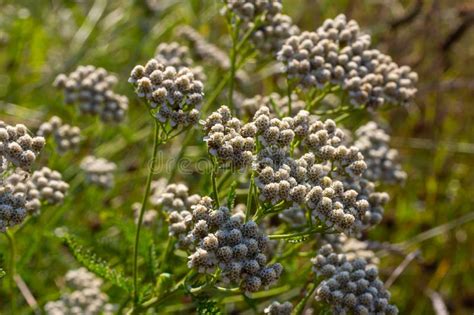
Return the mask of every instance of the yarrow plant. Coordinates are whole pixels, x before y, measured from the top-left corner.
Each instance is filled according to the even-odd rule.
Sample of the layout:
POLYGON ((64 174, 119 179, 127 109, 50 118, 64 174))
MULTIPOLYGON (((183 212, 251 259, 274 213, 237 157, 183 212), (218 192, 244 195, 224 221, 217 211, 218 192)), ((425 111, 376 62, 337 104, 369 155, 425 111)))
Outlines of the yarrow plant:
POLYGON ((10 303, 12 314, 15 313, 15 292, 16 260, 16 249, 15 234, 25 224, 31 215, 38 215, 43 205, 56 205, 62 203, 69 188, 68 184, 62 180, 62 174, 46 167, 33 171, 33 164, 38 158, 45 146, 45 138, 41 136, 31 136, 29 131, 25 125, 19 124, 12 126, 0 121, 0 161, 2 166, 0 170, 0 232, 4 233, 8 240, 10 257, 8 267, 8 275, 10 295, 10 303))
POLYGON ((64 91, 64 100, 66 104, 78 104, 80 113, 87 115, 98 115, 103 122, 108 123, 117 123, 121 122, 125 119, 128 108, 128 98, 113 91, 113 87, 117 82, 117 77, 108 73, 105 69, 89 65, 87 66, 80 66, 74 71, 68 75, 64 74, 59 74, 56 78, 53 84, 55 87, 64 91))
POLYGON ((394 104, 406 104, 412 101, 417 91, 415 85, 418 79, 417 74, 407 66, 400 67, 388 56, 375 49, 370 49, 371 37, 361 31, 357 22, 353 20, 349 20, 342 14, 333 19, 328 19, 314 32, 305 32, 288 38, 278 53, 278 58, 284 65, 283 69, 289 79, 295 80, 298 86, 309 88, 325 89, 330 84, 347 91, 351 105, 360 106, 377 107, 385 103, 394 104))
POLYGON ((65 291, 62 295, 60 300, 48 302, 45 306, 45 310, 47 315, 74 314, 80 314, 97 315, 101 314, 106 315, 115 313, 118 306, 108 303, 108 297, 105 293, 101 292, 101 288, 103 281, 88 271, 84 268, 78 268, 80 269, 68 271, 65 277, 65 281, 70 292, 65 291))
MULTIPOLYGON (((368 231, 381 223, 390 199, 384 188, 405 182, 408 177, 402 168, 398 151, 390 146, 390 137, 376 111, 385 105, 411 105, 416 95, 417 74, 408 66, 400 66, 389 56, 372 47, 370 35, 362 31, 357 22, 342 15, 326 20, 314 31, 302 31, 284 11, 281 0, 226 0, 219 3, 231 37, 220 46, 210 42, 198 27, 178 26, 176 41, 152 43, 157 50, 147 60, 132 60, 127 89, 136 97, 130 101, 130 111, 139 114, 140 133, 130 134, 125 123, 115 127, 120 140, 110 146, 87 136, 98 125, 76 127, 57 115, 40 124, 34 137, 21 123, 13 127, 0 121, 0 231, 5 232, 11 245, 10 282, 14 289, 15 246, 12 230, 21 228, 30 216, 45 213, 46 207, 62 204, 72 192, 81 194, 93 185, 110 190, 89 196, 108 195, 99 205, 117 212, 96 213, 88 219, 94 234, 94 244, 106 247, 110 263, 73 241, 74 228, 62 227, 54 231, 84 268, 69 269, 63 281, 57 281, 61 293, 43 307, 47 314, 157 314, 182 311, 201 314, 240 313, 250 308, 253 312, 273 315, 308 314, 312 308, 339 314, 397 314, 398 310, 382 280, 381 259, 371 246, 368 231), (48 166, 33 168, 45 144, 45 137, 55 143, 51 148, 61 154, 70 151, 81 158, 62 174, 52 165, 62 165, 54 153, 48 166), (153 146, 149 157, 146 145, 126 148, 128 141, 141 143, 149 131, 147 121, 152 123, 153 146), (174 162, 172 170, 156 171, 162 156, 174 162), (183 159, 206 163, 205 168, 179 164, 183 159), (131 190, 143 189, 142 200, 134 200, 131 190), (250 95, 259 80, 264 81, 258 95, 250 95), (100 144, 86 153, 81 143, 100 144), (62 176, 75 178, 69 185, 62 176), (109 158, 115 162, 94 156, 90 152, 109 158), (140 151, 140 160, 130 156, 140 151), (121 161, 119 153, 127 156, 121 161)), ((128 98, 118 92, 118 77, 97 66, 79 66, 73 73, 57 75, 53 85, 64 92, 64 103, 77 105, 81 114, 96 115, 103 123, 124 122, 128 109, 128 98)), ((63 213, 59 210, 50 226, 60 221, 63 213)), ((74 208, 68 202, 63 208, 74 208)))
POLYGON ((164 124, 168 123, 172 127, 193 125, 197 123, 199 119, 199 109, 202 103, 203 97, 203 86, 202 82, 194 78, 193 72, 188 68, 184 67, 179 70, 172 66, 166 66, 155 59, 151 59, 145 66, 136 66, 132 71, 128 81, 136 86, 136 92, 138 96, 146 100, 153 114, 158 121, 164 124))
MULTIPOLYGON (((319 253, 313 260, 314 280, 307 283, 303 301, 274 302, 263 310, 268 314, 301 314, 312 292, 316 292, 317 301, 330 303, 333 312, 378 313, 394 314, 398 309, 389 303, 389 294, 380 284, 376 267, 366 268, 368 262, 377 264, 379 260, 363 241, 358 239, 365 231, 381 222, 385 206, 389 200, 388 194, 379 190, 378 184, 384 181, 400 182, 404 173, 396 162, 396 151, 389 148, 389 137, 371 123, 356 131, 354 141, 347 131, 338 127, 338 122, 346 118, 351 107, 376 109, 384 104, 408 104, 413 101, 417 76, 410 68, 396 65, 390 57, 370 48, 371 38, 360 30, 358 24, 342 15, 328 20, 315 32, 301 32, 288 16, 283 15, 281 1, 225 1, 223 12, 230 27, 232 44, 229 56, 205 40, 197 31, 188 27, 180 27, 179 34, 192 43, 192 51, 202 59, 210 59, 222 69, 229 70, 215 96, 228 84, 228 106, 223 105, 200 121, 211 165, 209 189, 191 195, 189 187, 183 184, 152 182, 149 174, 143 202, 136 205, 137 228, 134 263, 133 313, 152 307, 183 286, 194 297, 209 292, 231 293, 240 292, 250 299, 257 292, 277 286, 279 278, 284 275, 284 264, 279 262, 278 248, 288 249, 293 242, 309 242, 320 247, 319 253), (139 298, 138 254, 140 226, 151 219, 166 222, 169 240, 162 257, 162 265, 175 252, 187 257, 188 274, 174 287, 144 302, 139 298), (266 97, 259 95, 234 103, 234 79, 254 49, 281 62, 288 85, 286 96, 275 92, 266 97), (338 97, 339 109, 317 110, 329 93, 338 97), (157 216, 145 210, 148 202, 158 211, 157 216)), ((199 118, 204 86, 197 78, 187 49, 176 43, 158 45, 155 58, 133 69, 129 79, 139 97, 145 100, 148 109, 156 124, 155 144, 162 144, 183 129, 197 124, 199 118)))
POLYGON ((87 156, 81 161, 80 168, 85 172, 87 182, 98 186, 104 188, 112 188, 114 185, 114 172, 116 169, 116 164, 107 160, 103 158, 98 158, 94 156, 87 156))
POLYGON ((81 136, 79 127, 75 126, 71 126, 68 124, 63 124, 62 119, 56 116, 52 116, 50 120, 41 124, 37 132, 38 136, 46 137, 52 136, 56 143, 57 149, 59 153, 64 153, 68 151, 77 151, 81 140, 81 136))

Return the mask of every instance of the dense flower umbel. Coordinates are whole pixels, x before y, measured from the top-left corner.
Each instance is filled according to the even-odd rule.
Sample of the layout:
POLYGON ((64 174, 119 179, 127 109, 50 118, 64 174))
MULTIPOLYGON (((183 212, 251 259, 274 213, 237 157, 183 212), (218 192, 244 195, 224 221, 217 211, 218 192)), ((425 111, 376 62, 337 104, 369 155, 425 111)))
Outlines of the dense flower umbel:
POLYGON ((281 0, 267 0, 263 1, 259 0, 224 0, 226 5, 225 9, 231 11, 243 21, 246 22, 254 22, 259 17, 266 18, 264 17, 276 15, 282 11, 282 5, 281 0))
POLYGON ((196 79, 203 81, 207 78, 206 77, 203 71, 202 67, 198 66, 199 67, 194 66, 191 57, 188 47, 180 45, 176 42, 172 42, 168 43, 160 43, 157 47, 155 53, 155 59, 160 63, 166 66, 170 66, 175 67, 178 71, 184 68, 189 68, 194 74, 196 79))
POLYGON ((282 8, 281 0, 259 1, 245 1, 225 0, 226 6, 224 9, 224 13, 229 10, 237 16, 240 21, 239 27, 246 31, 255 28, 254 32, 251 35, 251 40, 257 49, 265 53, 276 53, 290 36, 299 34, 299 28, 293 24, 291 17, 281 14, 282 8))
POLYGON ((398 152, 396 149, 390 148, 390 136, 374 122, 370 122, 356 130, 355 134, 357 138, 354 145, 359 148, 364 157, 365 161, 367 165, 367 169, 364 174, 364 177, 374 182, 399 183, 404 182, 407 176, 398 162, 398 152))
POLYGON ((7 185, 10 185, 15 193, 20 193, 24 195, 26 199, 26 208, 29 214, 38 214, 41 208, 41 204, 44 203, 51 205, 62 203, 69 188, 68 184, 62 180, 62 175, 58 171, 54 171, 46 167, 44 167, 39 170, 33 172, 31 176, 25 172, 17 172, 10 175, 5 181, 7 185))
POLYGON ((222 106, 215 112, 210 115, 203 123, 204 130, 207 135, 204 139, 207 143, 210 154, 217 157, 220 163, 227 165, 234 169, 239 169, 250 166, 253 160, 253 153, 255 146, 255 137, 257 130, 255 126, 251 124, 245 124, 244 126, 240 120, 232 116, 228 106, 222 106))
POLYGON ((150 202, 153 206, 160 207, 164 210, 168 212, 177 211, 179 212, 190 209, 192 205, 196 204, 200 201, 201 197, 197 194, 189 195, 189 189, 186 185, 181 183, 175 184, 174 183, 166 186, 163 190, 159 189, 153 189, 153 193, 150 198, 150 202))
POLYGON ((11 126, 0 120, 0 162, 2 165, 2 169, 6 168, 7 161, 15 166, 28 171, 38 155, 42 150, 45 144, 45 139, 42 137, 31 137, 28 133, 26 125, 18 124, 15 126, 11 126))
POLYGON ((98 115, 103 122, 120 122, 124 120, 128 107, 128 97, 117 94, 113 91, 113 87, 117 82, 117 78, 109 73, 103 68, 97 68, 91 65, 86 66, 80 66, 73 72, 68 75, 62 74, 58 75, 53 85, 58 88, 64 90, 65 103, 70 104, 78 104, 81 114, 98 115))
POLYGON ((281 120, 274 118, 270 118, 268 108, 264 107, 255 114, 254 122, 259 130, 259 138, 264 148, 257 154, 256 171, 258 176, 256 182, 261 192, 260 199, 275 204, 284 201, 296 206, 305 207, 311 211, 312 215, 328 225, 345 232, 358 231, 364 226, 364 219, 371 210, 368 200, 359 200, 357 191, 347 189, 341 179, 353 177, 355 182, 365 169, 362 155, 353 147, 348 148, 342 144, 344 133, 335 124, 332 120, 322 122, 312 117, 305 111, 300 111, 294 118, 286 117, 281 120), (291 156, 290 145, 296 137, 301 141, 299 159, 291 156))
POLYGON ((318 219, 326 224, 346 233, 356 233, 380 222, 383 212, 383 206, 388 200, 387 194, 375 192, 373 183, 361 177, 366 168, 363 156, 355 146, 347 147, 344 143, 344 132, 336 127, 333 120, 322 122, 305 111, 301 111, 293 117, 275 118, 267 107, 263 106, 256 113, 252 121, 246 124, 232 117, 227 107, 223 106, 218 111, 211 114, 204 123, 204 130, 208 135, 206 139, 210 153, 218 157, 218 162, 240 168, 249 166, 252 159, 256 177, 256 183, 260 193, 260 200, 274 205, 283 202, 290 208, 282 215, 297 215, 301 225, 304 214, 294 213, 306 209, 311 212, 313 219, 318 219), (258 152, 254 152, 256 140, 260 144, 258 152))
POLYGON ((319 285, 316 292, 316 298, 321 301, 325 301, 331 305, 334 314, 343 314, 347 313, 362 314, 397 314, 398 310, 396 306, 389 304, 390 294, 384 287, 383 283, 378 277, 378 269, 374 266, 369 266, 364 258, 359 258, 349 261, 344 254, 336 254, 330 245, 324 245, 319 251, 317 256, 312 259, 313 269, 316 273, 325 279, 319 285))
POLYGON ((174 67, 165 65, 159 62, 155 59, 151 59, 145 66, 138 65, 132 71, 129 80, 136 88, 136 92, 139 97, 146 99, 153 113, 158 120, 163 123, 169 122, 172 127, 179 126, 186 126, 196 124, 199 119, 199 109, 202 103, 203 97, 203 83, 195 78, 193 72, 188 68, 184 67, 178 70, 174 67))
POLYGON ((71 126, 67 124, 63 124, 62 120, 58 116, 53 116, 49 121, 41 124, 37 133, 38 136, 49 137, 47 136, 53 135, 57 148, 60 153, 63 153, 70 150, 72 151, 76 151, 78 150, 81 139, 80 131, 79 127, 71 126))
POLYGON ((257 111, 262 107, 260 106, 265 106, 269 108, 273 117, 278 116, 292 116, 296 115, 299 111, 305 109, 305 103, 299 99, 296 94, 292 94, 291 97, 292 102, 291 105, 291 112, 292 113, 288 114, 289 107, 288 98, 287 96, 282 96, 277 93, 272 93, 268 96, 256 95, 251 98, 244 100, 241 104, 240 109, 242 116, 253 117, 257 111))
POLYGON ((283 269, 280 264, 267 265, 267 257, 264 253, 270 240, 259 229, 256 223, 252 221, 244 222, 244 214, 238 211, 233 214, 226 206, 214 210, 212 199, 204 196, 197 205, 192 206, 190 212, 186 211, 179 213, 175 211, 170 214, 170 231, 172 235, 181 235, 181 240, 187 239, 187 248, 191 253, 189 257, 188 266, 195 269, 201 273, 212 273, 219 267, 221 271, 221 280, 225 283, 240 285, 241 289, 246 293, 256 292, 273 284, 278 280, 283 269), (181 224, 181 228, 177 230, 177 224, 181 224))
POLYGON ((98 314, 104 315, 115 314, 118 306, 107 303, 108 299, 107 295, 101 291, 102 281, 93 274, 89 272, 84 268, 80 268, 80 269, 68 271, 65 277, 66 283, 70 290, 62 294, 61 299, 60 300, 48 302, 45 306, 45 312, 49 315, 100 315, 98 314))
POLYGON ((0 232, 5 232, 7 228, 15 226, 21 224, 26 217, 27 216, 26 201, 25 195, 21 193, 15 193, 10 185, 5 185, 2 183, 0 183, 0 232))
POLYGON ((293 306, 290 302, 280 303, 277 301, 273 301, 269 306, 264 309, 264 314, 273 315, 290 315, 293 309, 293 306))
POLYGON ((105 159, 92 156, 87 156, 82 160, 80 165, 81 169, 85 172, 87 182, 97 185, 104 188, 109 188, 113 187, 114 183, 114 173, 116 169, 116 164, 105 159))
MULTIPOLYGON (((215 45, 209 42, 198 32, 194 29, 188 26, 184 26, 179 28, 178 35, 183 38, 191 44, 191 51, 196 58, 204 62, 215 66, 222 70, 230 70, 230 60, 228 56, 225 52, 215 45)), ((248 82, 249 79, 247 74, 242 70, 238 70, 236 74, 236 79, 242 82, 248 82)))
POLYGON ((256 48, 263 52, 276 54, 278 52, 289 37, 300 34, 299 28, 293 24, 291 17, 287 15, 278 13, 277 15, 267 16, 267 19, 263 21, 262 26, 257 29, 253 34, 251 39, 256 48))
POLYGON ((203 38, 197 31, 192 28, 188 26, 184 26, 179 28, 178 35, 191 43, 192 47, 192 51, 198 59, 211 63, 217 66, 221 69, 230 69, 230 62, 228 57, 226 53, 216 46, 210 43, 203 38))
POLYGON ((301 86, 322 88, 328 83, 336 84, 348 92, 351 102, 355 105, 379 106, 384 103, 397 104, 404 104, 412 102, 417 90, 415 86, 418 79, 417 74, 407 66, 400 67, 388 56, 375 49, 370 49, 371 40, 370 36, 361 32, 357 23, 353 20, 348 21, 344 15, 340 15, 333 19, 327 19, 316 32, 304 32, 299 35, 290 37, 278 53, 278 58, 284 65, 284 70, 290 78, 297 79, 301 86))
POLYGON ((321 245, 329 244, 333 248, 334 252, 344 254, 349 262, 359 258, 363 258, 370 264, 378 265, 380 261, 371 248, 369 241, 365 241, 350 237, 349 237, 341 233, 339 234, 327 234, 319 236, 318 241, 321 245))

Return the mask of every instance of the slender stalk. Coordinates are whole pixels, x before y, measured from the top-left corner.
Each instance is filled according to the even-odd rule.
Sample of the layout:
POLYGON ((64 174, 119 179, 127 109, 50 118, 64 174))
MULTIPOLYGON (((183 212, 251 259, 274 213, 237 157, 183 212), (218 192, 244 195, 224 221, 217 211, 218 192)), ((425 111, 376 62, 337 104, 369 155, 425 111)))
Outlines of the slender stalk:
POLYGON ((286 239, 294 237, 303 236, 307 236, 312 234, 321 232, 325 230, 325 227, 324 227, 320 226, 322 227, 313 228, 313 229, 301 232, 286 234, 277 234, 269 235, 269 238, 272 239, 286 239))
POLYGON ((179 167, 179 163, 180 161, 183 157, 185 153, 185 151, 187 147, 190 143, 195 133, 194 129, 190 129, 187 133, 182 143, 182 145, 178 154, 173 162, 173 165, 170 171, 170 174, 168 178, 168 183, 171 183, 176 175, 177 172, 179 167))
POLYGON ((195 273, 192 269, 170 290, 170 291, 165 294, 161 296, 157 296, 153 297, 139 305, 134 306, 128 313, 129 314, 137 314, 141 312, 142 313, 147 309, 154 306, 156 307, 157 306, 161 303, 175 295, 182 286, 185 285, 187 279, 192 277, 195 273))
POLYGON ((5 234, 8 240, 10 249, 10 254, 8 266, 8 276, 9 288, 10 300, 11 314, 16 314, 15 311, 16 307, 15 292, 15 284, 14 277, 16 273, 15 263, 16 259, 16 246, 15 242, 14 235, 10 230, 6 230, 5 234))
POLYGON ((213 166, 211 176, 213 192, 215 200, 216 205, 219 209, 220 206, 219 197, 217 186, 216 179, 217 163, 212 159, 213 166))
POLYGON ((291 82, 287 77, 287 88, 288 106, 288 116, 291 116, 292 110, 292 87, 291 82))
POLYGON ((249 189, 248 191, 246 209, 246 214, 245 219, 246 221, 249 219, 251 211, 252 201, 254 189, 253 188, 255 184, 254 175, 254 173, 252 172, 249 189))
POLYGON ((169 256, 173 251, 175 242, 174 241, 171 237, 168 237, 168 239, 165 250, 162 255, 160 261, 159 267, 161 272, 164 272, 166 268, 169 256))
POLYGON ((294 315, 299 315, 303 314, 304 311, 307 303, 310 298, 316 290, 317 289, 317 285, 313 283, 308 283, 305 288, 306 293, 305 294, 301 301, 297 304, 295 308, 291 314, 294 315))
POLYGON ((235 28, 234 26, 235 25, 231 23, 230 30, 231 28, 231 33, 232 45, 230 53, 230 78, 229 85, 228 98, 228 102, 229 106, 233 109, 233 96, 235 77, 236 71, 237 49, 237 41, 239 29, 237 24, 235 28))
POLYGON ((154 143, 151 163, 150 165, 146 183, 145 190, 137 224, 137 228, 135 238, 133 264, 133 303, 135 307, 138 302, 138 252, 141 228, 145 211, 149 196, 151 188, 151 183, 154 172, 155 166, 155 162, 159 145, 161 144, 159 140, 159 126, 158 121, 154 119, 155 126, 154 135, 154 143))

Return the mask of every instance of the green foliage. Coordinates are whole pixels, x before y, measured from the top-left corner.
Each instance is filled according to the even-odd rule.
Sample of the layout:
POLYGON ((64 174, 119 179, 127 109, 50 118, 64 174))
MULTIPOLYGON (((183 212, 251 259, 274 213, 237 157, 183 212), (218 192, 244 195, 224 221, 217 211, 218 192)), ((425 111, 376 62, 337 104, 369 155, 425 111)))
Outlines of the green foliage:
POLYGON ((234 208, 236 196, 237 183, 235 182, 233 182, 230 187, 229 192, 227 196, 227 208, 232 209, 234 208))
POLYGON ((214 315, 223 314, 219 308, 218 305, 217 301, 205 296, 200 296, 195 298, 197 306, 197 314, 202 315, 214 315))
POLYGON ((131 279, 127 278, 123 273, 115 269, 109 265, 103 260, 90 250, 85 248, 77 243, 76 239, 70 235, 66 235, 62 237, 63 242, 71 251, 75 259, 83 266, 98 276, 105 279, 109 281, 113 284, 128 292, 132 291, 131 279))

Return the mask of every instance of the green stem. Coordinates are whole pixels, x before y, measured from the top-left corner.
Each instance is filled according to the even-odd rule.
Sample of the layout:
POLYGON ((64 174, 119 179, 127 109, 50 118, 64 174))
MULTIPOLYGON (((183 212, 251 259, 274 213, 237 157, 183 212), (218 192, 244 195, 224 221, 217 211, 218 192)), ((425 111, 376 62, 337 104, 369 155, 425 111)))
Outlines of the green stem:
POLYGON ((250 183, 250 184, 247 197, 246 212, 245 220, 247 221, 249 219, 251 210, 252 202, 253 195, 255 182, 254 178, 254 174, 253 171, 251 176, 250 183))
POLYGON ((291 315, 300 315, 302 314, 309 299, 313 294, 315 291, 317 287, 318 286, 314 283, 308 283, 308 284, 306 288, 306 293, 302 299, 296 306, 294 310, 292 311, 291 315))
POLYGON ((233 96, 235 77, 236 71, 237 49, 236 45, 237 46, 236 42, 238 37, 239 30, 238 25, 231 24, 230 28, 231 32, 232 45, 230 53, 230 79, 229 83, 228 100, 228 104, 233 110, 233 96))
POLYGON ((272 239, 286 239, 301 236, 307 236, 312 234, 321 232, 325 230, 325 227, 321 226, 320 227, 314 228, 310 230, 295 233, 283 234, 277 234, 269 235, 269 238, 272 239))
POLYGON ((173 238, 169 237, 168 238, 168 239, 165 250, 162 255, 161 260, 160 258, 160 263, 159 267, 161 272, 164 272, 166 268, 169 256, 170 256, 173 251, 175 242, 173 238))
POLYGON ((129 314, 143 314, 145 310, 151 307, 156 306, 167 300, 177 293, 180 288, 184 285, 187 279, 194 275, 194 270, 190 270, 169 292, 161 296, 158 296, 151 298, 148 300, 139 305, 134 306, 128 313, 129 314))
POLYGON ((216 205, 219 209, 220 206, 219 197, 216 180, 217 163, 215 161, 213 157, 212 160, 213 166, 211 176, 213 192, 215 200, 216 205))
POLYGON ((142 204, 140 211, 135 238, 134 250, 133 267, 133 303, 135 307, 138 302, 138 257, 140 234, 143 219, 151 188, 151 182, 153 177, 155 166, 155 162, 159 145, 161 144, 159 140, 159 126, 158 121, 154 119, 155 130, 154 131, 154 143, 151 163, 148 174, 145 188, 145 192, 143 197, 142 204))
POLYGON ((190 143, 193 138, 194 134, 194 129, 190 129, 186 135, 182 143, 182 145, 178 154, 173 162, 173 164, 167 183, 171 183, 176 175, 177 172, 179 167, 179 162, 183 157, 185 153, 185 151, 187 147, 190 143))
POLYGON ((288 106, 288 116, 291 116, 292 112, 292 86, 291 82, 287 77, 287 88, 288 106))
POLYGON ((15 311, 16 307, 15 294, 15 284, 14 277, 16 273, 15 263, 16 259, 16 247, 15 242, 14 235, 10 230, 6 230, 5 234, 8 240, 10 249, 10 253, 8 269, 9 291, 10 296, 10 300, 11 314, 16 314, 15 311))

